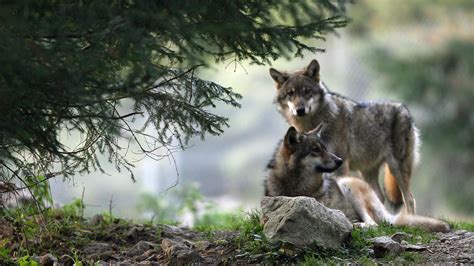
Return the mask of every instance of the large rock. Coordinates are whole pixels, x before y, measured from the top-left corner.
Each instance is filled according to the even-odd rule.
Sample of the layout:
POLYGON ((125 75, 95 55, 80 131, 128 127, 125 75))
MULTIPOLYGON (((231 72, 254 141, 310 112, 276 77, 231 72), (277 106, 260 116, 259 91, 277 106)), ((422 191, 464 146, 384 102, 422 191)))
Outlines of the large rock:
POLYGON ((351 223, 341 211, 328 208, 317 201, 313 198, 307 197, 264 197, 261 202, 264 226, 264 233, 271 242, 282 241, 289 242, 298 246, 305 246, 315 244, 320 247, 335 249, 339 248, 344 240, 349 236, 353 227, 351 223))

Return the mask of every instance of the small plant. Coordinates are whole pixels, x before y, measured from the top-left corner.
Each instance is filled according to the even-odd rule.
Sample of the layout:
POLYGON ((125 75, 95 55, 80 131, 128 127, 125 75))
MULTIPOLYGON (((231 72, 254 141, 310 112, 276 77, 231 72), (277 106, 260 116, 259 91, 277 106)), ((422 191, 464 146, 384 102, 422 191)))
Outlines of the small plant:
POLYGON ((4 240, 0 240, 0 262, 9 263, 11 263, 10 256, 11 251, 10 249, 6 247, 7 242, 9 242, 9 239, 2 239, 4 240))
POLYGON ((62 208, 62 210, 65 216, 70 217, 80 217, 82 218, 85 207, 82 199, 75 199, 69 204, 65 204, 62 208))
POLYGON ((17 259, 17 264, 21 266, 38 266, 39 264, 28 255, 26 255, 17 259))

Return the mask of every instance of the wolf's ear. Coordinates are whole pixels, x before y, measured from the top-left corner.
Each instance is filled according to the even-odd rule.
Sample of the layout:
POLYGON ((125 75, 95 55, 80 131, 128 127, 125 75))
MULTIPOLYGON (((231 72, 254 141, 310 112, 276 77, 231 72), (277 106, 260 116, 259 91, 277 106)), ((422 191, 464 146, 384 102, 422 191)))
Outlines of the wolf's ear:
POLYGON ((321 137, 321 133, 323 128, 323 123, 321 123, 313 129, 306 134, 310 134, 315 135, 320 138, 321 137))
POLYGON ((285 136, 284 140, 284 144, 287 149, 292 150, 293 150, 295 145, 297 145, 300 141, 299 137, 300 138, 299 134, 296 129, 293 126, 289 128, 285 136))
POLYGON ((278 83, 280 85, 285 82, 288 78, 288 75, 285 74, 280 72, 273 68, 270 68, 269 72, 274 81, 278 83))
POLYGON ((306 68, 304 72, 304 75, 311 78, 316 81, 319 82, 320 80, 320 76, 319 72, 320 70, 320 66, 317 60, 313 59, 310 63, 306 68))

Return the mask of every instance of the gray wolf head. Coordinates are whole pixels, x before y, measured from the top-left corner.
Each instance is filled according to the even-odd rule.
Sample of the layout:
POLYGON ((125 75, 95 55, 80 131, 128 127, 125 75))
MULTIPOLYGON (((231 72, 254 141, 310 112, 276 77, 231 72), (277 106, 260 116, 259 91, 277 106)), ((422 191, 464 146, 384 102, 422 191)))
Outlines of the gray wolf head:
POLYGON ((274 68, 270 68, 269 72, 271 76, 276 83, 277 93, 275 101, 278 105, 279 110, 289 117, 294 116, 302 117, 317 110, 324 98, 324 93, 327 91, 321 82, 319 73, 320 67, 317 60, 312 60, 308 66, 303 70, 292 73, 280 72, 274 68))
POLYGON ((322 127, 322 123, 314 129, 306 133, 298 133, 294 127, 290 127, 287 132, 283 141, 283 147, 282 152, 285 153, 283 157, 287 158, 289 168, 293 168, 308 173, 317 173, 332 172, 339 168, 343 162, 343 160, 334 154, 330 153, 321 139, 320 134, 322 127))

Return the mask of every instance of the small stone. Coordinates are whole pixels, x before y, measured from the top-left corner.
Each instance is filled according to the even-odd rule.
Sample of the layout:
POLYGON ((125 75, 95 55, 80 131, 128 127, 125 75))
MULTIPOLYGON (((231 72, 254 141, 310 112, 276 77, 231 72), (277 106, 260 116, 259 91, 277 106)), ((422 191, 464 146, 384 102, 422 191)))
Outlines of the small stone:
POLYGON ((183 230, 180 228, 175 226, 167 225, 159 225, 158 227, 161 231, 161 237, 168 238, 172 238, 177 236, 181 236, 185 234, 183 230))
POLYGON ((51 266, 58 262, 58 259, 54 256, 51 254, 49 253, 44 255, 39 258, 39 262, 41 265, 50 266, 51 266))
POLYGON ((176 257, 178 266, 179 265, 186 265, 192 263, 197 263, 203 261, 203 259, 198 253, 193 250, 189 249, 184 249, 179 251, 176 257))
POLYGON ((110 259, 115 259, 114 255, 111 249, 106 251, 100 252, 90 254, 85 257, 92 260, 101 260, 106 261, 110 259))
POLYGON ((142 254, 149 250, 154 249, 157 245, 151 242, 145 241, 140 241, 134 245, 126 254, 129 256, 137 256, 142 254))
POLYGON ((399 243, 401 243, 402 240, 405 240, 412 237, 412 235, 410 234, 408 234, 404 232, 397 232, 390 237, 395 241, 399 243))
POLYGON ((239 254, 234 257, 237 259, 243 259, 249 256, 249 253, 248 252, 244 252, 246 253, 239 254))
POLYGON ((86 246, 83 250, 85 254, 89 254, 100 253, 113 250, 112 249, 112 247, 110 244, 101 242, 95 242, 86 246))
POLYGON ((215 240, 214 243, 216 245, 227 245, 229 242, 227 240, 223 239, 217 239, 219 240, 215 240))
POLYGON ((198 251, 204 251, 211 247, 211 245, 213 244, 208 241, 198 241, 194 243, 194 245, 198 251))
POLYGON ((162 240, 161 247, 165 254, 168 259, 175 259, 175 262, 179 265, 181 265, 203 261, 202 257, 195 251, 191 249, 188 245, 185 244, 184 240, 180 239, 170 239, 166 238, 162 240))
POLYGON ((422 245, 418 245, 409 244, 402 246, 404 247, 406 251, 423 251, 427 249, 427 247, 422 245))
POLYGON ((140 230, 135 226, 132 227, 127 231, 125 235, 127 239, 132 240, 137 239, 139 235, 140 230))
POLYGON ((182 242, 175 239, 170 239, 166 238, 162 240, 161 247, 167 257, 176 257, 177 254, 179 250, 188 249, 190 248, 187 246, 182 242))
POLYGON ((152 249, 148 250, 141 255, 135 258, 135 260, 140 261, 151 261, 156 255, 157 251, 152 249))
POLYGON ((103 215, 97 214, 93 216, 92 217, 89 222, 90 225, 95 226, 96 226, 104 222, 104 220, 103 215))
POLYGON ((391 238, 387 236, 380 236, 382 237, 377 237, 372 239, 373 243, 374 255, 376 258, 380 258, 385 256, 387 253, 397 255, 404 251, 404 247, 402 246, 391 238))

